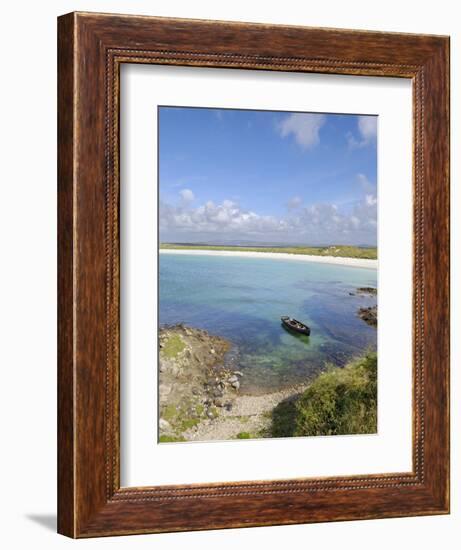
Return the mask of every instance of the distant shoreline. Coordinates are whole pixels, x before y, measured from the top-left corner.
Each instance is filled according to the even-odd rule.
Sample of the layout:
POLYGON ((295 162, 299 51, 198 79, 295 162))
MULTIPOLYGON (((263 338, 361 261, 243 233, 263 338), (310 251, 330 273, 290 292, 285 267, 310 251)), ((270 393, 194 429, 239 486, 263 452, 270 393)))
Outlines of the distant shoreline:
POLYGON ((278 252, 254 252, 235 250, 223 250, 189 249, 159 248, 159 254, 190 255, 232 257, 263 258, 298 261, 313 262, 340 265, 351 267, 374 269, 378 269, 378 259, 351 258, 338 256, 328 256, 301 254, 278 252))

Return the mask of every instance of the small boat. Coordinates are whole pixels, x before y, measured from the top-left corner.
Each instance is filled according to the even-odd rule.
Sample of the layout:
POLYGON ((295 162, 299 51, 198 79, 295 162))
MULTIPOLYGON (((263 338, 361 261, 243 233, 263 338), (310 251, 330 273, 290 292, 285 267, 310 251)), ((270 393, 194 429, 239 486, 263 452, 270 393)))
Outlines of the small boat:
POLYGON ((292 330, 301 334, 304 334, 308 336, 310 335, 310 328, 306 325, 295 319, 291 318, 287 316, 283 316, 282 315, 281 320, 284 326, 292 330))

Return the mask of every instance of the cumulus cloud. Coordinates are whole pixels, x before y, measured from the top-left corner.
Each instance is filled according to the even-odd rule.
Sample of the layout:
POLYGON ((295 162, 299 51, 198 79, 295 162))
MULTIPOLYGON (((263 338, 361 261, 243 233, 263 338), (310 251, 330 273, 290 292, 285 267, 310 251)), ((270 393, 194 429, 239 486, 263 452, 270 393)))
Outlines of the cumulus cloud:
POLYGON ((365 200, 366 204, 369 206, 373 206, 377 204, 377 199, 375 196, 371 195, 366 195, 365 200))
POLYGON ((279 124, 278 128, 281 136, 285 138, 286 137, 292 135, 299 146, 306 150, 315 147, 320 141, 319 133, 327 118, 323 114, 303 113, 292 113, 283 119, 279 124))
POLYGON ((317 242, 334 242, 361 243, 367 241, 371 242, 376 239, 376 207, 363 200, 355 204, 351 212, 347 213, 341 212, 335 204, 315 204, 302 209, 299 217, 291 221, 293 231, 297 231, 305 236, 305 240, 310 237, 317 242))
POLYGON ((360 116, 358 122, 358 128, 363 140, 368 142, 376 138, 377 134, 377 116, 360 116))
POLYGON ((286 205, 289 210, 292 210, 298 208, 302 205, 303 201, 303 199, 301 197, 297 196, 293 196, 288 200, 286 205))
POLYGON ((195 198, 194 193, 189 189, 184 189, 180 191, 180 195, 183 201, 187 203, 190 202, 192 202, 195 198))
POLYGON ((350 132, 346 135, 348 144, 351 149, 363 148, 376 142, 377 134, 377 116, 359 116, 358 119, 357 126, 358 138, 356 137, 350 132))
POLYGON ((364 192, 369 193, 373 191, 374 191, 376 186, 372 183, 370 181, 364 174, 358 172, 357 176, 357 180, 364 192))
POLYGON ((229 232, 235 234, 259 234, 268 231, 279 231, 284 227, 285 222, 274 217, 259 215, 251 211, 241 209, 238 204, 230 200, 225 200, 220 204, 216 204, 212 201, 208 201, 204 204, 196 208, 188 208, 181 206, 172 206, 161 202, 160 209, 160 226, 165 229, 172 229, 196 233, 212 233, 229 232))
POLYGON ((337 243, 376 244, 377 211, 376 196, 368 193, 363 199, 359 201, 347 212, 341 211, 336 204, 320 203, 303 206, 300 202, 297 208, 288 212, 286 216, 277 216, 261 215, 253 211, 244 209, 235 201, 225 200, 218 204, 210 200, 194 209, 188 203, 175 206, 160 202, 160 222, 161 240, 185 240, 189 242, 200 239, 215 240, 230 240, 245 239, 280 242, 325 243, 332 242, 337 243))

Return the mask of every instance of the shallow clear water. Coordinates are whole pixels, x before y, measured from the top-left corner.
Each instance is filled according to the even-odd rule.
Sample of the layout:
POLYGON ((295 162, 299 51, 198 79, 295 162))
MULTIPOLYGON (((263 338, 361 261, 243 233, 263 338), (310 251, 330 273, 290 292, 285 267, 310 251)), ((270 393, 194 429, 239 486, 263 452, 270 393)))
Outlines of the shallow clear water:
POLYGON ((159 291, 160 298, 159 317, 160 325, 181 323, 200 328, 229 339, 235 346, 228 360, 234 362, 234 367, 244 372, 242 390, 256 393, 307 381, 327 363, 341 365, 368 349, 376 349, 376 329, 369 326, 357 316, 358 307, 376 304, 376 297, 348 294, 361 286, 377 286, 377 270, 301 261, 255 258, 160 254, 160 268, 159 291), (280 321, 281 315, 289 315, 311 326, 311 336, 296 335, 283 328, 280 321))

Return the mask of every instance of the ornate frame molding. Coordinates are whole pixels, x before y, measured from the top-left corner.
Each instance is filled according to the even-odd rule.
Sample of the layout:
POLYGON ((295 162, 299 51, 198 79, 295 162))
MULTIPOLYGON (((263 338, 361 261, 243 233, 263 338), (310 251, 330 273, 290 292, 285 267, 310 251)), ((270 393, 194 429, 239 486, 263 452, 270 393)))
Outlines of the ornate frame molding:
POLYGON ((59 18, 59 310, 59 532, 74 537, 320 521, 444 513, 448 512, 449 439, 448 404, 449 314, 448 307, 449 199, 448 38, 440 37, 125 16, 73 13, 59 18), (401 77, 413 79, 414 127, 414 275, 413 279, 414 343, 413 471, 382 475, 137 488, 120 488, 119 470, 119 75, 120 63, 142 63, 401 77), (214 510, 211 514, 205 500, 214 498, 214 510), (430 314, 432 331, 425 331, 430 314))

